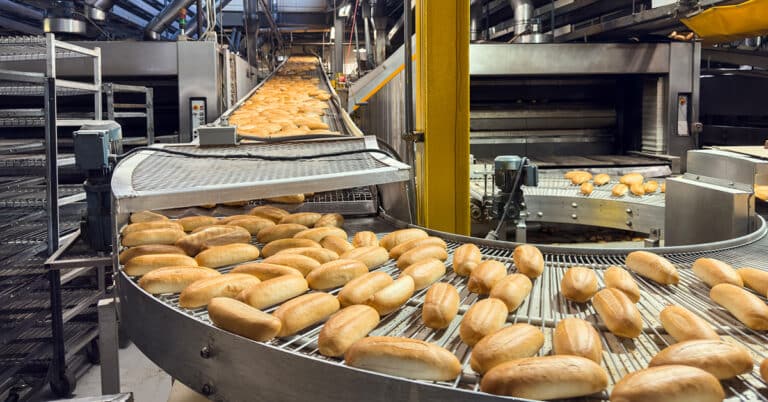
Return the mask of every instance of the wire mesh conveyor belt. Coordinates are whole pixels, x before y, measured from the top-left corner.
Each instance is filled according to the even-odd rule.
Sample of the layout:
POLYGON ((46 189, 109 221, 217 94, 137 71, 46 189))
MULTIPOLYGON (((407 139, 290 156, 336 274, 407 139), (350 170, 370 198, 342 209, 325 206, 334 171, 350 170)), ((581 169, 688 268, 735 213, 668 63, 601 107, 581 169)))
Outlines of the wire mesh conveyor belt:
MULTIPOLYGON (((162 295, 156 298, 140 290, 134 281, 122 273, 120 285, 123 309, 129 333, 139 347, 162 367, 191 386, 211 391, 224 400, 240 400, 250 392, 263 392, 266 398, 291 399, 336 400, 342 389, 350 400, 398 400, 411 399, 451 401, 503 399, 479 391, 480 377, 469 366, 470 348, 459 339, 458 328, 464 313, 479 297, 467 290, 467 278, 456 276, 452 269, 453 251, 463 242, 477 242, 485 259, 497 260, 507 265, 509 273, 516 271, 511 258, 514 244, 471 239, 437 232, 432 232, 446 240, 449 252, 447 274, 440 280, 455 285, 459 291, 462 305, 459 314, 446 330, 433 330, 424 326, 421 319, 421 307, 426 289, 417 292, 400 310, 382 317, 381 324, 370 334, 416 338, 436 343, 453 352, 463 364, 462 373, 452 381, 444 382, 413 381, 366 372, 345 366, 342 360, 326 357, 318 353, 317 339, 322 324, 311 327, 292 337, 275 339, 264 344, 235 336, 212 326, 205 309, 186 310, 178 307, 178 295, 162 295), (200 348, 208 345, 212 350, 209 357, 199 357, 200 348), (268 381, 284 377, 283 389, 268 381), (218 371, 235 377, 234 382, 218 374, 218 371)), ((529 323, 540 328, 545 334, 545 343, 539 354, 546 355, 552 353, 552 336, 555 324, 565 317, 579 317, 595 325, 602 336, 603 364, 609 374, 609 388, 601 394, 579 400, 606 400, 613 385, 628 373, 645 368, 656 353, 675 341, 664 331, 658 319, 660 311, 667 305, 680 305, 703 317, 714 326, 723 339, 743 345, 752 355, 756 364, 753 372, 722 383, 729 400, 768 400, 768 389, 759 376, 758 365, 768 355, 768 335, 750 330, 709 299, 709 289, 693 275, 690 266, 696 259, 707 256, 725 261, 736 267, 750 266, 768 271, 768 242, 764 225, 760 231, 735 241, 694 247, 673 248, 656 250, 675 263, 681 274, 680 285, 663 287, 635 275, 643 295, 638 307, 643 317, 644 331, 638 339, 619 338, 608 332, 590 303, 580 304, 567 301, 559 292, 560 282, 566 269, 573 266, 585 266, 596 270, 602 288, 604 270, 611 265, 623 266, 627 250, 543 247, 546 265, 543 275, 533 281, 533 289, 522 305, 508 317, 508 323, 529 323)), ((399 272, 392 260, 376 269, 397 277, 399 272)), ((358 230, 374 230, 383 235, 369 223, 358 230)), ((348 222, 348 231, 353 234, 354 222, 348 222)), ((338 294, 338 288, 329 293, 338 294)))

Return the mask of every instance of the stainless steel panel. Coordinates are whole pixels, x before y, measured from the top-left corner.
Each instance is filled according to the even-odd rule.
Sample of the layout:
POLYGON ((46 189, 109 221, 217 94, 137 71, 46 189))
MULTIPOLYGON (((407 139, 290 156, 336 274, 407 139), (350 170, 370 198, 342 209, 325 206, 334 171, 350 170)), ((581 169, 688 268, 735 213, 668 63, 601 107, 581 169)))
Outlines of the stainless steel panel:
POLYGON ((751 188, 756 185, 764 185, 768 184, 768 161, 730 152, 717 150, 694 150, 688 152, 687 161, 687 173, 693 175, 699 175, 728 181, 746 185, 751 188))
POLYGON ((666 153, 683 157, 688 150, 696 148, 695 135, 682 136, 678 135, 678 94, 690 94, 689 103, 689 122, 688 131, 691 131, 690 123, 697 122, 699 118, 699 81, 701 43, 690 43, 674 42, 670 43, 669 70, 666 87, 667 91, 666 100, 666 121, 664 126, 666 142, 666 153))
POLYGON ((643 80, 642 105, 642 152, 653 153, 662 153, 666 152, 665 131, 665 124, 667 116, 666 100, 667 92, 665 89, 667 82, 667 77, 648 77, 643 80))
POLYGON ((192 140, 189 100, 192 97, 202 97, 207 98, 206 121, 211 122, 224 111, 219 108, 220 85, 222 76, 218 63, 218 54, 215 42, 177 42, 179 106, 179 130, 181 142, 187 142, 192 140))

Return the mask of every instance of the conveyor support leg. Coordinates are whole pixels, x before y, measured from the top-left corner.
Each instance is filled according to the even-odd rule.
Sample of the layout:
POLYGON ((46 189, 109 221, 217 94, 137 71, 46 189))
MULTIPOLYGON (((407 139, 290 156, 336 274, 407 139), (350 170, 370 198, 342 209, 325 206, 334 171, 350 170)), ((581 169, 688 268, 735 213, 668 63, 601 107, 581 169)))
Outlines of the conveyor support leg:
POLYGON ((102 394, 107 395, 120 393, 120 381, 118 351, 118 328, 116 306, 113 298, 99 300, 98 305, 99 344, 102 394))

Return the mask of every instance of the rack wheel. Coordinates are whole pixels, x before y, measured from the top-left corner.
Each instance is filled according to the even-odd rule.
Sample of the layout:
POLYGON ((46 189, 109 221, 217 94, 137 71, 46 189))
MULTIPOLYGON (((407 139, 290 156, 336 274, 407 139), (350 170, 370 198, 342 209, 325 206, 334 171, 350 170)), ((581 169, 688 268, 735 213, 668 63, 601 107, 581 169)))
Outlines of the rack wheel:
POLYGON ((94 338, 85 346, 85 350, 86 356, 89 362, 95 365, 100 364, 100 351, 99 347, 98 338, 94 338))
POLYGON ((63 375, 52 378, 49 382, 50 387, 52 392, 58 397, 62 398, 70 396, 74 390, 76 386, 76 378, 73 372, 68 368, 63 375))

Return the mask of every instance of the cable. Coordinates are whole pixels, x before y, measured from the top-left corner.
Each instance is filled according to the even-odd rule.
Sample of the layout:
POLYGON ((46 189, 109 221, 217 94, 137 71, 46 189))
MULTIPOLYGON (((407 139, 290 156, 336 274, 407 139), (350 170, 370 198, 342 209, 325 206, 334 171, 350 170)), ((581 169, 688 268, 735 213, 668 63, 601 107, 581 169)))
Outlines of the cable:
POLYGON ((377 143, 391 153, 391 157, 401 162, 403 162, 402 158, 396 150, 390 144, 386 142, 381 139, 377 138, 377 143))
POLYGON ((383 154, 391 157, 387 152, 377 149, 362 149, 358 150, 342 151, 330 153, 300 156, 275 156, 252 154, 248 153, 240 154, 196 154, 182 151, 178 151, 164 148, 144 147, 136 147, 125 153, 114 156, 118 160, 123 159, 135 153, 146 151, 165 153, 173 155, 202 159, 209 159, 213 158, 220 159, 258 159, 268 161, 296 161, 309 159, 326 158, 367 153, 374 153, 383 154))

